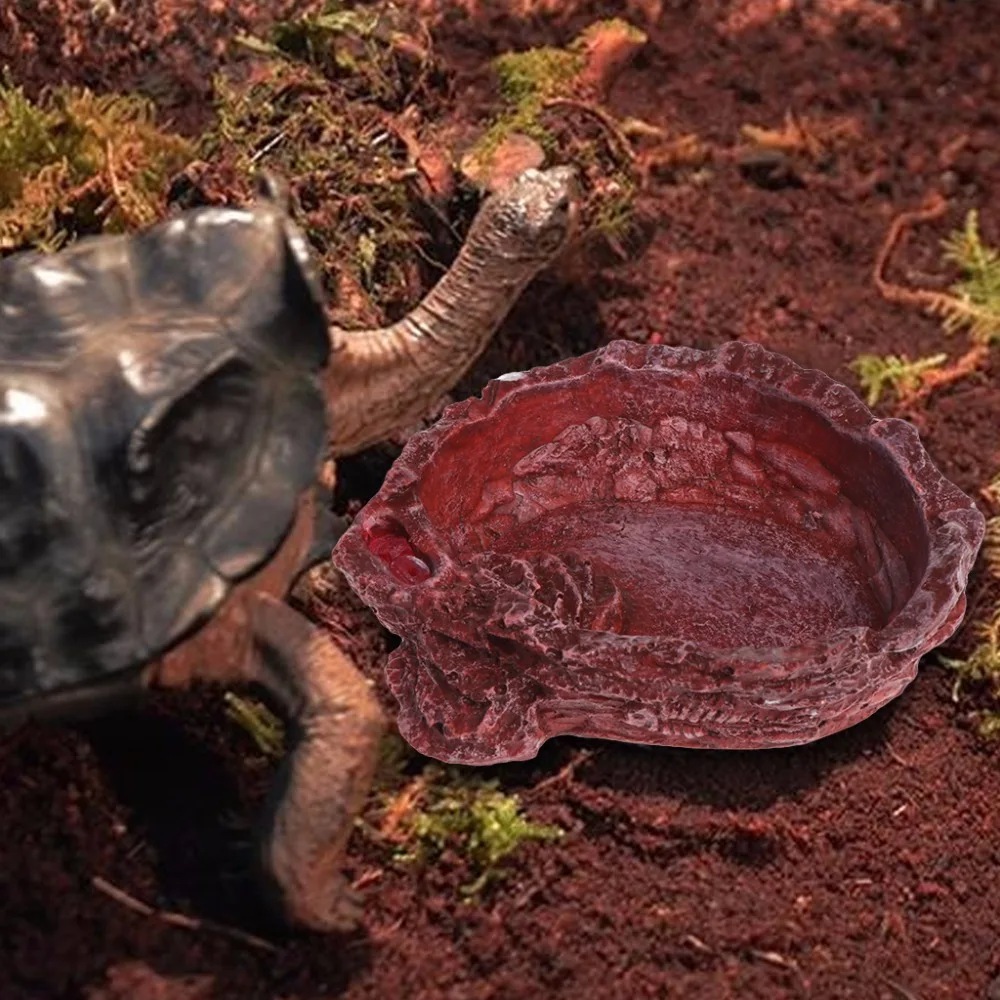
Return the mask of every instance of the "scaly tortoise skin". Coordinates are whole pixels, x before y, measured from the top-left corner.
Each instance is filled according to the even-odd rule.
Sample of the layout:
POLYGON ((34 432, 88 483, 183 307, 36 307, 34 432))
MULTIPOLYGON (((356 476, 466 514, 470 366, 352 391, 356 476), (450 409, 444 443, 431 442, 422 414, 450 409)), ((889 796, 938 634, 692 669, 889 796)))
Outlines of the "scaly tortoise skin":
POLYGON ((360 901, 340 873, 347 841, 370 785, 385 718, 366 680, 343 650, 284 600, 305 570, 327 558, 344 525, 331 516, 321 474, 324 460, 359 451, 420 419, 475 361, 525 285, 565 244, 577 213, 572 169, 527 172, 503 193, 487 198, 453 267, 405 319, 385 329, 350 331, 326 327, 320 284, 302 234, 288 218, 285 190, 266 176, 251 207, 191 209, 137 235, 90 237, 55 255, 21 253, 0 262, 0 731, 34 718, 95 714, 151 686, 176 687, 198 680, 229 684, 256 682, 268 689, 288 716, 291 746, 260 833, 266 895, 289 922, 321 931, 351 929, 360 918, 360 901))

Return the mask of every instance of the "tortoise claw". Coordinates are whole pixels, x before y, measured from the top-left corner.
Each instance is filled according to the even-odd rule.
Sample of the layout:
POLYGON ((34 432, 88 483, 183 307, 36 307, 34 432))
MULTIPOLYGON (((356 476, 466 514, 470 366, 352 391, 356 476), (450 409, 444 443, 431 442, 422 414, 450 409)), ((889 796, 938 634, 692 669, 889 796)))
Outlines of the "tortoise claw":
POLYGON ((344 877, 339 877, 333 891, 330 907, 326 914, 319 915, 323 926, 316 929, 330 932, 349 933, 355 931, 361 925, 364 912, 364 896, 351 886, 344 877))
POLYGON ((289 926, 323 934, 351 934, 362 926, 364 914, 364 896, 352 887, 345 877, 338 875, 323 893, 310 892, 308 898, 302 897, 295 899, 282 895, 280 889, 274 894, 275 886, 271 885, 272 893, 271 898, 275 913, 289 926))

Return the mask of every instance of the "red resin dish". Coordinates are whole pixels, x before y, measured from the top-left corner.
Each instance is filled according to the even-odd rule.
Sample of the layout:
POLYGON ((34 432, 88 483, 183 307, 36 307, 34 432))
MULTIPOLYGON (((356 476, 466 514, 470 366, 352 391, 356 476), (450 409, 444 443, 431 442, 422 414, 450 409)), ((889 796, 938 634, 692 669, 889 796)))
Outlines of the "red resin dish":
POLYGON ((735 342, 711 352, 617 341, 591 354, 490 382, 481 396, 450 406, 434 427, 412 437, 382 486, 335 548, 334 559, 360 597, 403 642, 388 660, 387 679, 399 703, 399 731, 418 751, 444 761, 483 764, 532 758, 546 739, 560 734, 699 748, 762 748, 806 743, 855 724, 901 693, 915 675, 919 658, 954 633, 965 611, 965 583, 984 535, 984 519, 971 500, 938 472, 909 422, 875 418, 848 387, 756 345, 735 342))

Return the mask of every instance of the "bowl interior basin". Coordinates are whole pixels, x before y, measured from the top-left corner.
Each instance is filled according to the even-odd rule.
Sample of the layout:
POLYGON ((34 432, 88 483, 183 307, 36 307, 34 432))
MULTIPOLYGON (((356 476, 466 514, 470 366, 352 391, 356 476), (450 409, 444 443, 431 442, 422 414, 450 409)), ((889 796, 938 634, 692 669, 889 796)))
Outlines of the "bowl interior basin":
POLYGON ((614 365, 595 365, 584 374, 508 396, 443 437, 420 480, 419 497, 430 521, 459 559, 485 550, 517 556, 538 552, 582 555, 615 583, 622 596, 624 634, 671 636, 714 649, 787 646, 829 637, 832 629, 885 626, 911 595, 926 566, 930 542, 913 487, 886 446, 861 431, 835 425, 815 403, 741 373, 722 369, 636 370, 614 365))
POLYGON ((831 629, 854 626, 883 627, 887 615, 859 565, 807 530, 782 523, 753 520, 731 510, 701 509, 695 506, 621 503, 567 507, 541 517, 498 540, 496 551, 518 555, 535 550, 563 555, 565 547, 584 557, 615 582, 622 596, 624 618, 621 634, 643 635, 668 633, 713 648, 782 646, 825 637, 831 629))

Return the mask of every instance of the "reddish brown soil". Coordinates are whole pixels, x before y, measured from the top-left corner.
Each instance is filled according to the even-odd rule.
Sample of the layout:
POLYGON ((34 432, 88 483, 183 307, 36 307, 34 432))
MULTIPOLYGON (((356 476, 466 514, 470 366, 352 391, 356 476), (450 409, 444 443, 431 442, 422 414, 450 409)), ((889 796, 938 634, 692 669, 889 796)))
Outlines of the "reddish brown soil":
MULTIPOLYGON (((210 931, 192 932, 139 916, 91 888, 97 874, 144 900, 267 933, 243 874, 247 827, 266 785, 267 771, 209 693, 158 698, 144 711, 76 728, 29 728, 0 742, 0 995, 6 1000, 85 997, 111 966, 138 957, 164 975, 210 974, 216 998, 487 1000, 491 998, 595 998, 957 1000, 983 998, 1000 969, 1000 752, 971 733, 950 696, 951 677, 930 657, 909 692, 864 724, 812 746, 763 753, 699 752, 592 743, 574 772, 548 782, 585 747, 577 740, 556 740, 532 763, 491 769, 538 820, 560 822, 570 833, 561 843, 528 845, 513 861, 511 878, 475 906, 456 899, 467 872, 455 857, 422 869, 392 867, 378 848, 358 835, 350 853, 355 878, 369 878, 366 930, 352 939, 280 938, 278 954, 263 952, 210 931)), ((847 363, 860 352, 924 354, 960 348, 945 341, 937 322, 881 300, 870 281, 871 263, 891 217, 937 187, 954 199, 947 217, 911 236, 893 271, 898 279, 926 283, 939 268, 938 238, 978 205, 986 238, 1000 242, 1000 72, 1000 24, 993 0, 817 3, 813 20, 774 14, 777 2, 632 3, 631 16, 662 6, 649 46, 613 88, 613 109, 732 148, 742 122, 778 126, 786 111, 856 117, 865 138, 800 187, 762 190, 721 157, 700 184, 653 181, 642 206, 652 239, 644 254, 582 281, 549 277, 536 282, 458 395, 476 392, 490 376, 587 350, 619 335, 707 347, 735 337, 753 339, 855 385, 847 363)), ((932 397, 922 417, 925 442, 946 475, 973 492, 1000 469, 1000 397, 995 366, 932 397)), ((455 14, 436 29, 437 47, 470 85, 499 50, 566 40, 594 17, 626 11, 624 3, 520 4, 535 14, 455 14), (559 24, 543 7, 574 12, 559 24)), ((373 677, 392 641, 347 593, 326 610, 373 677)), ((355 506, 373 494, 393 452, 383 448, 342 464, 340 501, 355 506)), ((48 78, 101 83, 94 59, 61 52, 50 30, 42 39, 44 61, 21 63, 48 78)), ((128 75, 145 57, 137 49, 96 59, 128 75)), ((210 14, 190 19, 211 35, 210 14)), ((476 113, 460 100, 455 115, 476 113)))

